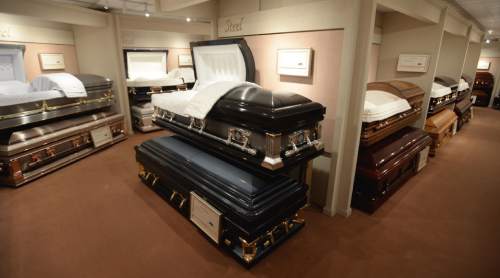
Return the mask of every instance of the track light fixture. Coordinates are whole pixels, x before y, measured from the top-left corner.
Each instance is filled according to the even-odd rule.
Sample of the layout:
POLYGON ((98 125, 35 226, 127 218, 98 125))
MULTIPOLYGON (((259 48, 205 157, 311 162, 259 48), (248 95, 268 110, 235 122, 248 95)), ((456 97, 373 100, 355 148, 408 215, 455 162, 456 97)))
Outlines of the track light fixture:
POLYGON ((144 5, 145 3, 145 8, 144 13, 145 17, 149 18, 150 16, 150 14, 148 10, 148 5, 145 1, 144 5))

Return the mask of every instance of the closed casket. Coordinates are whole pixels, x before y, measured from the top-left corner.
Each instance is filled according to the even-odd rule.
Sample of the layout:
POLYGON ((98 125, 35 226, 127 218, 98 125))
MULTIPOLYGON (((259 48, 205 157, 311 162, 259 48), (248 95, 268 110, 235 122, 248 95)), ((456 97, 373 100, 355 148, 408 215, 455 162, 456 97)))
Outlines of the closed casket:
POLYGON ((12 130, 0 133, 0 185, 18 186, 55 170, 126 138, 124 131, 123 115, 110 112, 101 112, 52 122, 32 128, 12 130))
POLYGON ((486 72, 477 72, 476 75, 472 94, 475 99, 474 105, 481 106, 488 106, 490 101, 491 96, 493 92, 494 84, 494 77, 492 73, 486 72))
POLYGON ((440 112, 436 114, 431 117, 427 118, 425 126, 425 130, 431 137, 433 141, 430 151, 430 155, 433 156, 436 154, 438 148, 439 148, 449 139, 454 135, 456 128, 457 117, 455 113, 448 109, 445 109, 440 112))
POLYGON ((415 122, 421 114, 424 91, 419 87, 412 83, 401 81, 390 81, 386 82, 373 82, 368 84, 366 93, 364 110, 362 118, 361 145, 368 146, 379 141, 402 128, 415 122))
POLYGON ((442 110, 454 103, 458 95, 458 82, 457 82, 451 78, 443 76, 436 76, 431 91, 431 95, 428 112, 431 115, 437 113, 442 110))
POLYGON ((134 128, 142 132, 148 132, 155 131, 161 129, 161 128, 154 124, 152 118, 153 113, 154 109, 152 104, 148 102, 140 104, 133 105, 131 108, 133 123, 134 128))
POLYGON ((198 86, 191 91, 160 94, 154 94, 151 99, 155 109, 153 120, 156 124, 169 129, 193 141, 207 150, 242 164, 253 167, 257 166, 268 171, 282 170, 288 167, 315 157, 323 153, 323 144, 320 139, 321 135, 320 122, 324 118, 325 107, 300 95, 292 93, 268 91, 253 83, 255 70, 252 54, 244 39, 226 39, 213 41, 196 42, 191 44, 198 86))
MULTIPOLYGON (((2 69, 0 72, 0 130, 4 130, 22 125, 32 124, 69 115, 96 110, 111 106, 114 102, 112 87, 112 81, 101 76, 86 74, 77 74, 75 75, 65 74, 63 82, 69 83, 74 82, 82 83, 86 93, 86 97, 68 97, 62 91, 54 90, 34 91, 33 84, 26 83, 23 54, 25 49, 23 45, 0 45, 0 65, 2 69)), ((46 75, 41 75, 35 79, 42 79, 46 75)))
POLYGON ((368 147, 360 147, 358 155, 358 160, 352 199, 352 206, 367 212, 372 213, 396 191, 405 181, 423 168, 426 164, 430 145, 432 140, 424 131, 411 127, 405 127, 382 140, 368 147))
POLYGON ((472 103, 469 98, 465 98, 458 102, 456 103, 454 111, 458 118, 457 121, 457 131, 459 131, 465 123, 466 123, 471 119, 472 115, 472 110, 471 112, 472 107, 472 103))
POLYGON ((228 250, 243 264, 249 267, 290 236, 300 229, 305 223, 295 215, 306 203, 306 186, 285 175, 276 175, 263 178, 209 154, 175 136, 171 137, 160 137, 144 142, 136 147, 136 158, 140 166, 140 178, 182 214, 188 218, 211 240, 220 247, 228 250))

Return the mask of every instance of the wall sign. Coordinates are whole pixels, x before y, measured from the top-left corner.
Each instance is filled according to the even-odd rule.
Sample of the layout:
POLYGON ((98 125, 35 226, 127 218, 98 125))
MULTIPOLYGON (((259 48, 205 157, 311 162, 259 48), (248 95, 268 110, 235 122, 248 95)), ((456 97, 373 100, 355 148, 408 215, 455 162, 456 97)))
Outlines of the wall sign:
POLYGON ((311 72, 312 48, 298 48, 296 49, 279 49, 277 55, 277 73, 281 75, 297 76, 304 77, 309 77, 311 72))
POLYGON ((397 67, 397 71, 402 72, 427 72, 430 58, 430 55, 418 54, 400 54, 399 57, 397 67))
POLYGON ((478 62, 477 69, 482 70, 489 70, 490 68, 491 62, 482 60, 481 60, 478 62))
POLYGON ((193 65, 192 60, 192 58, 190 54, 179 54, 178 57, 178 62, 179 66, 191 66, 193 65))
POLYGON ((230 18, 225 21, 224 26, 224 32, 226 33, 235 32, 239 32, 243 30, 243 23, 244 17, 241 17, 241 18, 234 20, 230 18))
POLYGON ((64 55, 61 53, 43 53, 39 54, 39 59, 42 71, 43 70, 58 70, 63 69, 65 68, 64 55))

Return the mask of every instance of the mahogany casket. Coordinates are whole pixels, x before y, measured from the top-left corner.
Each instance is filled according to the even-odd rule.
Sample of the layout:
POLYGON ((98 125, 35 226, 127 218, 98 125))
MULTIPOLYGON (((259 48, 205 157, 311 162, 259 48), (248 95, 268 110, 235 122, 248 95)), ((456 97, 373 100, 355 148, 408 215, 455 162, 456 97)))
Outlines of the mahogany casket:
POLYGON ((494 84, 494 77, 492 73, 486 72, 477 72, 475 79, 472 94, 474 99, 475 97, 474 105, 481 106, 488 106, 490 101, 491 96, 493 92, 494 84))
POLYGON ((251 82, 255 82, 255 68, 252 54, 244 39, 226 39, 222 40, 196 42, 191 43, 195 72, 199 86, 190 91, 172 94, 154 94, 151 101, 156 108, 153 117, 155 124, 169 129, 187 138, 211 152, 240 164, 269 171, 279 171, 320 155, 323 151, 320 121, 322 121, 326 110, 324 106, 298 94, 282 92, 270 92, 251 82), (205 117, 201 118, 183 112, 173 111, 201 102, 192 100, 217 95, 216 99, 210 99, 213 103, 205 117), (217 86, 223 87, 228 84, 238 84, 223 90, 216 90, 217 86), (174 105, 171 108, 165 105, 174 105))
POLYGON ((446 108, 451 108, 453 111, 453 107, 458 95, 458 83, 453 79, 449 77, 443 76, 436 76, 432 87, 428 113, 430 115, 437 113, 446 108))
POLYGON ((162 129, 153 123, 152 117, 154 109, 150 102, 146 102, 139 104, 133 105, 131 108, 133 124, 134 128, 142 132, 149 132, 154 131, 162 129))
POLYGON ((382 140, 368 147, 360 147, 358 155, 358 160, 352 198, 352 206, 369 213, 373 212, 379 207, 399 188, 403 185, 405 181, 419 171, 426 165, 428 156, 429 149, 432 140, 424 131, 411 127, 405 127, 382 140))
POLYGON ((458 118, 457 119, 457 131, 459 131, 462 127, 462 126, 468 122, 469 122, 472 117, 472 103, 469 98, 465 98, 461 100, 462 101, 456 103, 454 111, 458 118))
POLYGON ((422 106, 424 91, 419 87, 412 83, 401 81, 388 81, 386 82, 373 82, 368 84, 365 100, 365 107, 362 117, 361 146, 368 146, 377 142, 406 126, 410 125, 416 121, 420 116, 422 110, 422 106))
POLYGON ((425 130, 431 137, 433 141, 431 146, 430 153, 431 156, 434 156, 439 148, 449 140, 455 134, 456 130, 457 117, 455 113, 448 109, 445 109, 440 112, 436 114, 431 117, 427 118, 425 125, 425 130))
POLYGON ((49 122, 35 127, 11 129, 0 133, 0 184, 5 186, 18 186, 55 170, 113 144, 126 138, 124 131, 124 124, 123 115, 110 112, 98 112, 100 113, 82 115, 75 117, 49 122))
POLYGON ((297 213, 306 203, 306 186, 285 175, 277 175, 265 177, 257 176, 250 172, 218 158, 184 141, 180 136, 154 138, 144 142, 136 147, 136 158, 140 167, 139 175, 143 182, 155 191, 203 232, 208 238, 221 248, 230 251, 244 266, 250 266, 267 254, 274 248, 296 232, 304 225, 304 221, 298 218, 297 213))

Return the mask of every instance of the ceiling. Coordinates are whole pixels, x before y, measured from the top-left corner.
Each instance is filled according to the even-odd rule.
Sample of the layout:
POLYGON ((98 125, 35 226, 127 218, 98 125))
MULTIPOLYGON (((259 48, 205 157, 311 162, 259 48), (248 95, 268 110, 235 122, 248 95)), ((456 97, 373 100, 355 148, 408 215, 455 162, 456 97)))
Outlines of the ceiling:
POLYGON ((500 0, 455 0, 461 7, 469 13, 477 20, 488 30, 492 30, 494 32, 491 34, 486 33, 486 38, 492 40, 500 38, 500 0))

